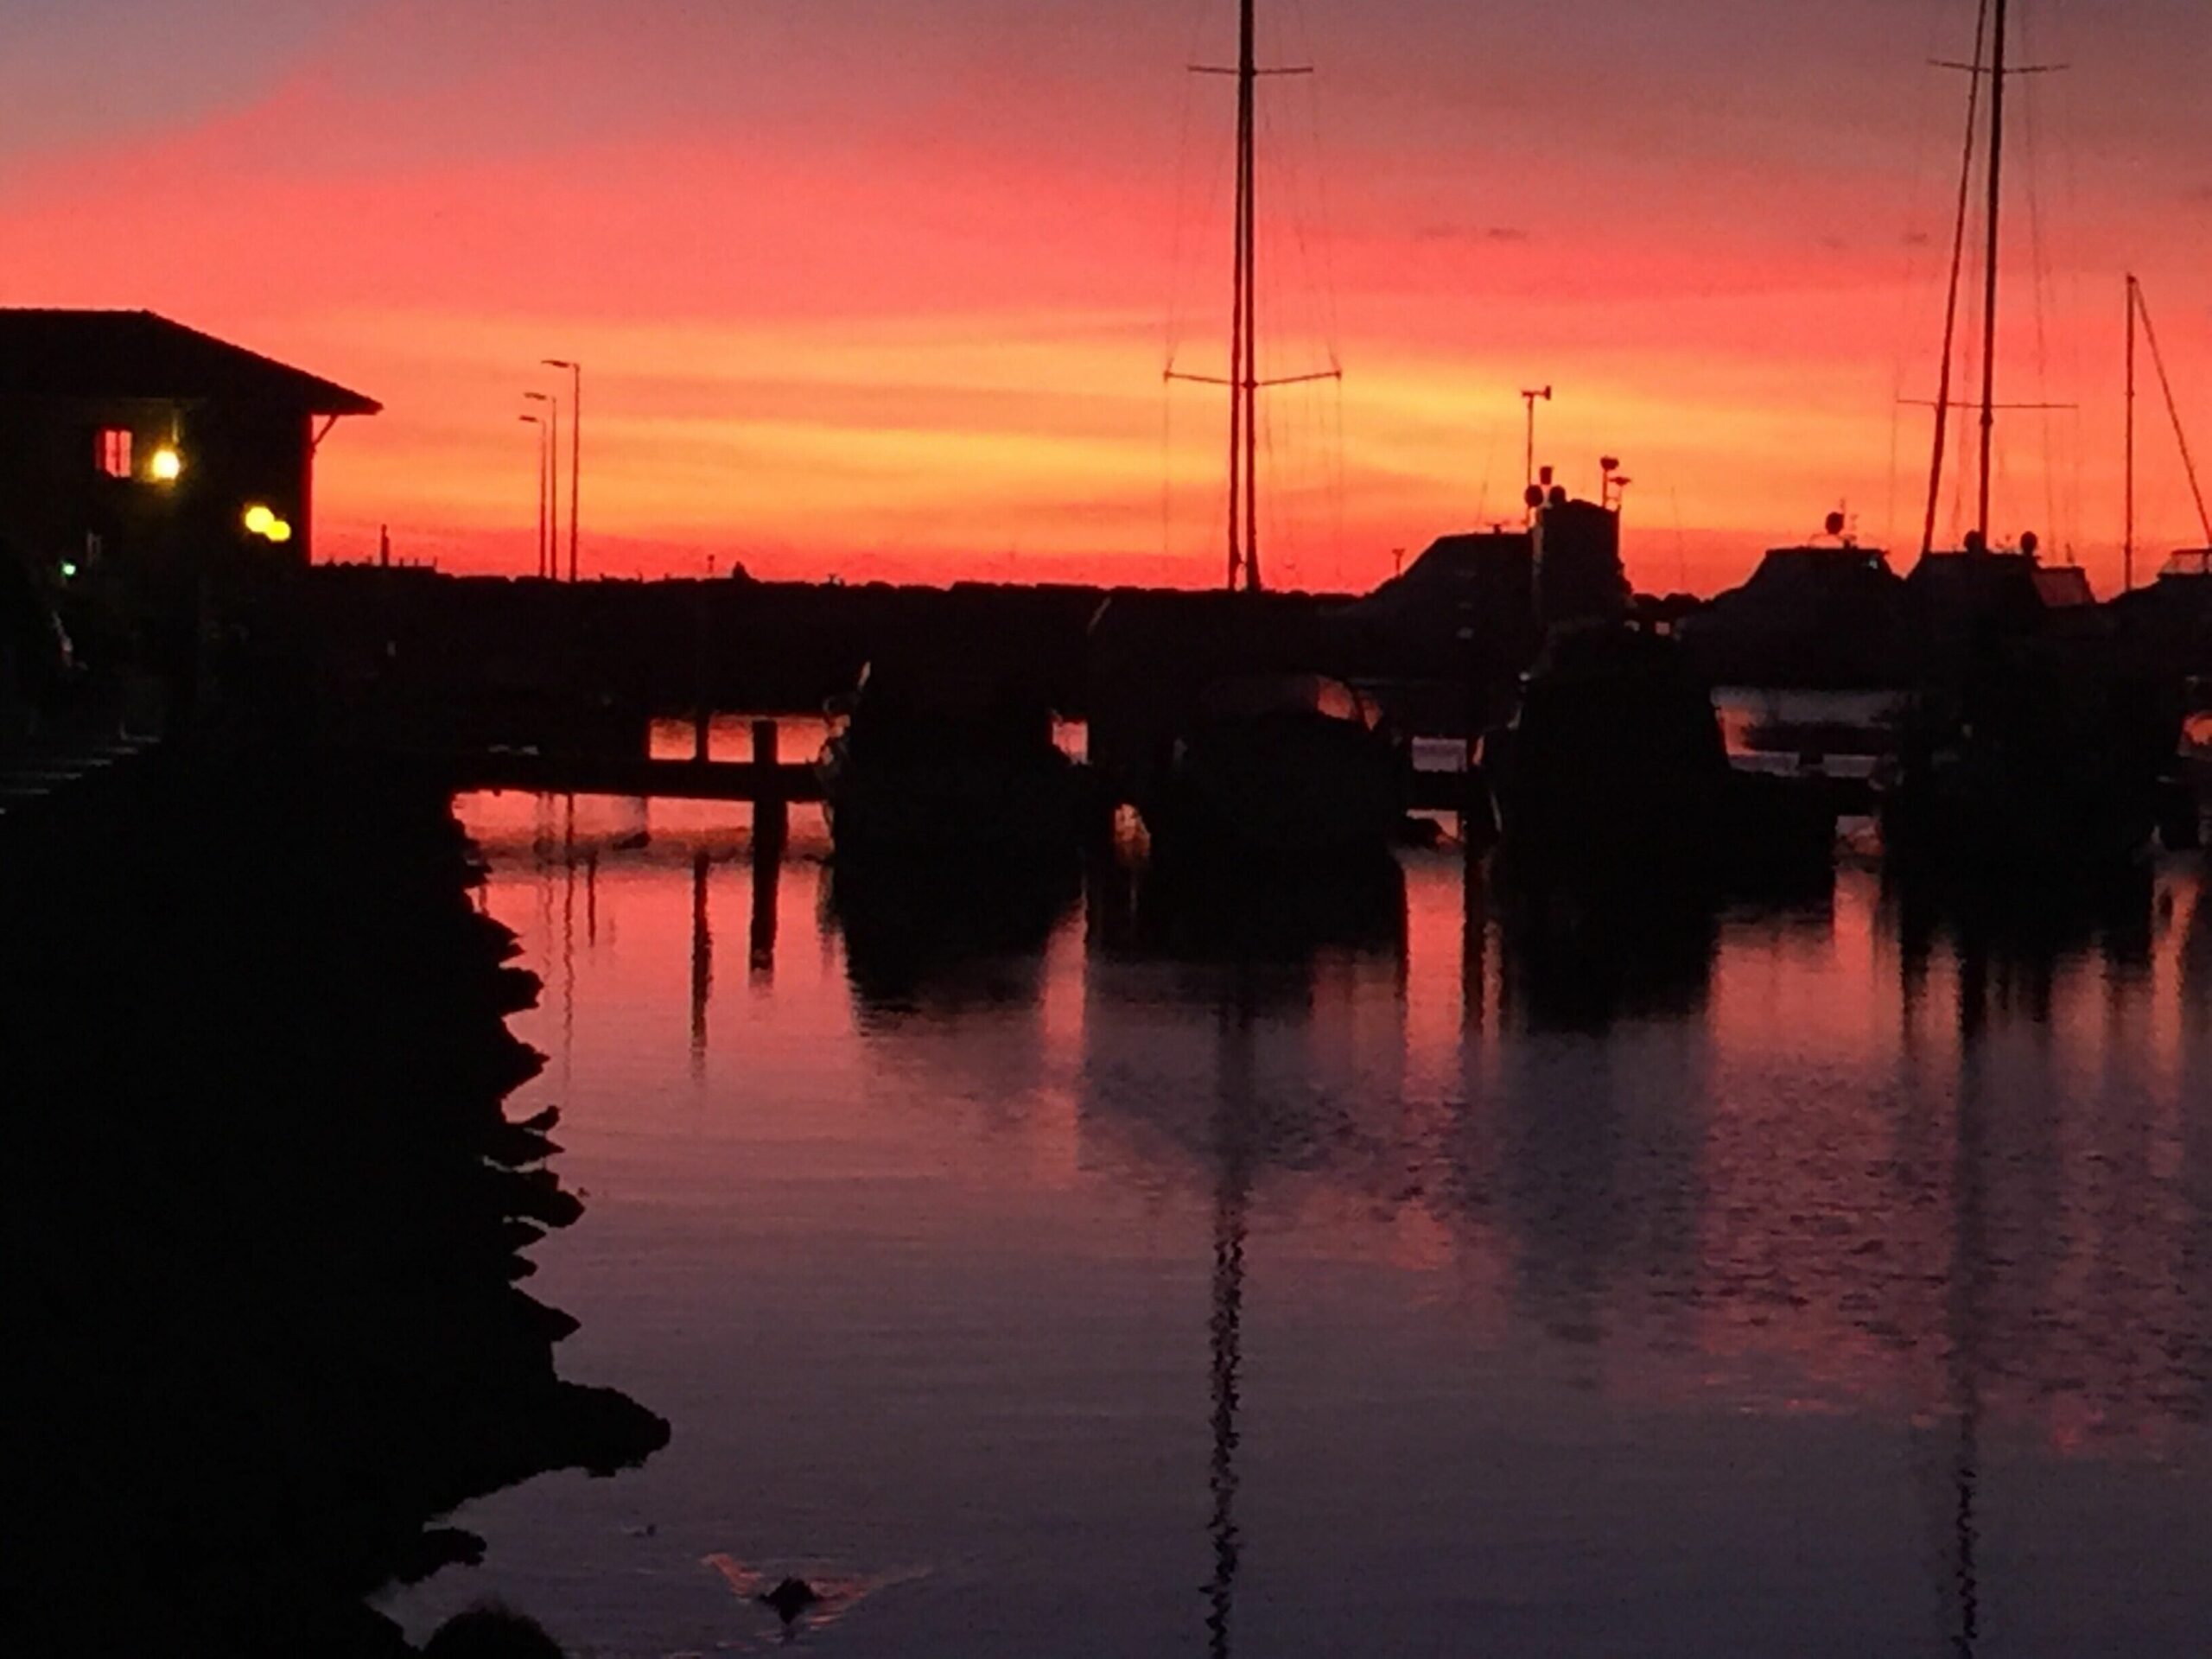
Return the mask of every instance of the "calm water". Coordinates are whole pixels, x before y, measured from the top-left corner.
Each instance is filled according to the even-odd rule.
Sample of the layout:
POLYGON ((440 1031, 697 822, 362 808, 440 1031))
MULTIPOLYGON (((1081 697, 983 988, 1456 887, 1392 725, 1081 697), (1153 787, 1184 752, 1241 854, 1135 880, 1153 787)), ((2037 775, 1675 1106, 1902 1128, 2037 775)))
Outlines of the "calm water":
POLYGON ((551 1061, 517 1107, 563 1103, 563 1174, 588 1195, 584 1221, 541 1246, 535 1291, 582 1319, 563 1371, 625 1389, 673 1421, 674 1444, 640 1473, 543 1479, 465 1510, 491 1557, 393 1604, 414 1631, 487 1594, 539 1616, 578 1654, 647 1656, 767 1650, 779 1634, 747 1592, 796 1568, 842 1592, 802 1645, 853 1655, 2062 1655, 2212 1650, 2212 906, 2189 864, 2050 915, 1928 916, 1847 868, 1830 904, 1723 918, 1711 937, 1586 956, 1511 949, 1449 852, 1407 855, 1402 879, 1239 938, 1109 885, 1056 913, 1050 895, 986 916, 902 895, 835 894, 817 822, 801 820, 780 868, 755 870, 742 809, 504 798, 461 804, 492 863, 487 906, 519 931, 547 995, 517 1026, 551 1061))

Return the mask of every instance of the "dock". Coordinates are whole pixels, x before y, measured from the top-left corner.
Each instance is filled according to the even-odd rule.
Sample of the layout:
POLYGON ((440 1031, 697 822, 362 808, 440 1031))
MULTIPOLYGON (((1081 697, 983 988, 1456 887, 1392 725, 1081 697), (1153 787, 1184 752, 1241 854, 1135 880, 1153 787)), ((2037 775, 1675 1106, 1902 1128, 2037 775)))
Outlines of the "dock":
MULTIPOLYGON (((754 758, 743 760, 565 752, 503 747, 416 758, 435 768, 456 791, 482 790, 697 800, 760 804, 819 803, 823 795, 813 763, 781 759, 778 721, 762 719, 753 723, 754 758)), ((1454 769, 1416 769, 1410 773, 1406 805, 1411 812, 1459 813, 1469 806, 1471 772, 1454 769)), ((1840 817, 1872 810, 1872 791, 1864 779, 1806 778, 1802 785, 1830 798, 1840 817)))

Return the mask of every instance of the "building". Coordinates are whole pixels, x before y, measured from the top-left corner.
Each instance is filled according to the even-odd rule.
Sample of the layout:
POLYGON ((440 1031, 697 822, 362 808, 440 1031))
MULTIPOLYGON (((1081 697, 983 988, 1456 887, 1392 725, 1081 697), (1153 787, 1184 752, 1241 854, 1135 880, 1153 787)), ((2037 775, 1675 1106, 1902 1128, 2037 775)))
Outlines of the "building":
POLYGON ((0 309, 0 537, 32 560, 54 564, 156 556, 188 541, 230 538, 301 564, 312 556, 313 465, 318 447, 338 418, 379 412, 373 399, 146 311, 0 309))

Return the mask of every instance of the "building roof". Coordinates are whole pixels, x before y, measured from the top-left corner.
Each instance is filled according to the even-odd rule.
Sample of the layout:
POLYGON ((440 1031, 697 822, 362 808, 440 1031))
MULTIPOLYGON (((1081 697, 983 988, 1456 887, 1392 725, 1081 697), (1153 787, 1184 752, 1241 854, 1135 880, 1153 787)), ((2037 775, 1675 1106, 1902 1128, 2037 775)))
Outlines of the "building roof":
POLYGON ((0 397, 78 400, 139 398, 177 401, 204 399, 289 405, 305 415, 375 415, 382 405, 360 394, 144 310, 100 310, 0 308, 0 397))

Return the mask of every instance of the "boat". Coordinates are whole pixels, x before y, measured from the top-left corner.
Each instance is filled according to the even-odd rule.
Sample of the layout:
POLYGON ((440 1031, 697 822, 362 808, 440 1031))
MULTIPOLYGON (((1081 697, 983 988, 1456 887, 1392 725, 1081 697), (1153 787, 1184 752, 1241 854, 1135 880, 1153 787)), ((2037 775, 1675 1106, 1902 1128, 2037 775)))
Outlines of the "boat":
POLYGON ((1555 626, 1524 682, 1518 708, 1508 726, 1485 734, 1481 754, 1500 818, 1497 873, 1502 887, 1543 906, 1555 893, 1631 909, 1662 903, 1697 904, 1742 886, 1831 874, 1835 810, 1825 793, 1732 766, 1709 688, 1674 639, 1620 623, 1592 619, 1555 626))
POLYGON ((1073 860, 1083 825, 1082 781, 1073 762, 1054 742, 1054 712, 1043 696, 1006 679, 947 663, 878 659, 865 667, 855 690, 830 705, 830 730, 816 768, 838 860, 955 857, 1039 864, 1073 860))
POLYGON ((1344 683, 1314 673, 1233 675, 1205 685, 1138 805, 1157 862, 1205 863, 1229 859, 1275 861, 1352 858, 1380 853, 1392 845, 1405 816, 1410 775, 1409 752, 1384 728, 1373 703, 1344 683))
POLYGON ((1205 606, 1179 606, 1173 616, 1138 595, 1116 595, 1102 607, 1090 628, 1092 758, 1119 797, 1137 806, 1157 861, 1211 866, 1372 854, 1390 846, 1405 815, 1410 753, 1386 732, 1371 701, 1317 668, 1349 634, 1342 623, 1321 621, 1268 594, 1262 575, 1259 509, 1261 395, 1276 385, 1341 378, 1338 367, 1277 380, 1259 374, 1255 95, 1265 74, 1256 60, 1256 0, 1239 0, 1239 48, 1232 75, 1237 89, 1236 229, 1227 373, 1185 374, 1169 361, 1166 379, 1201 381, 1229 393, 1226 588, 1205 606))
POLYGON ((2130 652, 2113 610, 2097 604, 2084 573, 2071 565, 2046 566, 2032 535, 2008 550, 1991 540, 2005 109, 2009 38, 2007 0, 1992 0, 1986 36, 1977 40, 1961 179, 1922 557, 1906 581, 1915 689, 1879 806, 1885 853, 1903 863, 1980 875, 2107 864, 2133 859, 2147 847, 2175 762, 2180 734, 2179 678, 2130 652), (1981 108, 1986 99, 1988 127, 1976 525, 1956 553, 1933 548, 1951 402, 1951 363, 1981 108))
POLYGON ((1901 685, 1905 678, 1905 586, 1883 550, 1858 545, 1840 513, 1828 517, 1826 540, 1770 550, 1746 583, 1717 596, 1702 612, 1685 619, 1677 631, 1698 670, 1712 684, 1750 687, 1864 690, 1901 685))
POLYGON ((2197 679, 2212 675, 2212 509, 2208 507, 2179 407, 2139 280, 2132 275, 2126 278, 2127 315, 2126 518, 2123 551, 2125 592, 2113 604, 2128 651, 2139 659, 2156 662, 2171 671, 2197 679), (2136 344, 2139 333, 2147 343, 2205 544, 2173 552, 2152 583, 2138 587, 2133 576, 2137 542, 2136 484, 2136 344))

